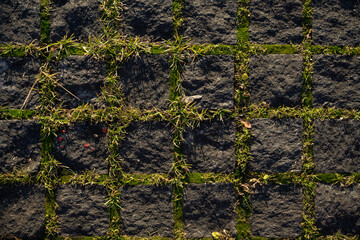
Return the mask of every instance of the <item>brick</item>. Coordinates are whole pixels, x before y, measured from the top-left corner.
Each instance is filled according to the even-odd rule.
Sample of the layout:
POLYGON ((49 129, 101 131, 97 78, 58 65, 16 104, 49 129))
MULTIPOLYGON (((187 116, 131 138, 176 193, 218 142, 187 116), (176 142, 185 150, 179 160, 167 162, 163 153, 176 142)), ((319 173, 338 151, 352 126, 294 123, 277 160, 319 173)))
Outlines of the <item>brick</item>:
POLYGON ((250 83, 250 99, 252 104, 266 103, 272 107, 288 106, 289 107, 301 106, 302 96, 302 55, 277 54, 275 55, 262 55, 252 56, 249 63, 250 83))
POLYGON ((122 229, 124 234, 129 235, 135 235, 139 237, 159 236, 164 237, 173 237, 174 221, 174 216, 172 198, 172 187, 167 185, 162 186, 148 185, 138 185, 134 186, 126 186, 121 189, 120 198, 121 196, 121 208, 120 212, 122 229))
POLYGON ((301 171, 302 165, 301 159, 302 155, 302 134, 303 128, 301 119, 255 119, 251 121, 252 129, 252 137, 250 149, 250 153, 251 159, 249 164, 252 171, 259 172, 279 173, 280 172, 296 172, 301 171))
POLYGON ((264 185, 260 186, 258 185, 251 196, 252 209, 251 218, 251 227, 252 235, 257 237, 276 238, 293 238, 297 237, 301 234, 302 212, 303 207, 302 204, 303 199, 301 187, 296 185, 264 185))

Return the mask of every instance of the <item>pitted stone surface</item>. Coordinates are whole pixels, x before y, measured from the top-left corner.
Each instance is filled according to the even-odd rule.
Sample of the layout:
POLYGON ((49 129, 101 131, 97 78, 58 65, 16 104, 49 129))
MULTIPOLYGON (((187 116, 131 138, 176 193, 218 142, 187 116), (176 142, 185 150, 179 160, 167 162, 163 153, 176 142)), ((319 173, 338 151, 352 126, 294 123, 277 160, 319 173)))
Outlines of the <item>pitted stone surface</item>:
POLYGON ((207 43, 214 44, 231 44, 235 45, 237 42, 237 30, 236 26, 237 14, 237 0, 208 1, 206 0, 184 0, 184 10, 183 12, 185 20, 183 25, 184 27, 184 36, 190 38, 192 43, 199 44, 203 44, 207 43))
POLYGON ((252 56, 249 63, 250 83, 250 99, 252 104, 259 104, 264 102, 268 104, 272 107, 289 106, 287 107, 301 106, 302 96, 302 71, 303 69, 302 64, 303 60, 301 55, 278 54, 274 55, 262 55, 252 56))
POLYGON ((123 171, 134 173, 146 173, 150 174, 155 173, 169 173, 173 164, 173 139, 169 123, 165 122, 132 122, 126 130, 127 134, 120 147, 120 155, 123 161, 122 165, 123 171))
POLYGON ((314 107, 332 107, 352 109, 354 108, 359 109, 360 107, 360 100, 359 96, 360 92, 360 56, 323 55, 314 55, 314 62, 313 85, 313 101, 314 107))
POLYGON ((301 0, 253 0, 249 2, 250 9, 249 32, 249 36, 250 42, 261 44, 300 44, 302 40, 302 13, 303 9, 301 0))
POLYGON ((236 195, 233 184, 223 183, 209 183, 207 184, 189 184, 184 189, 183 211, 184 221, 184 230, 186 238, 198 238, 211 237, 212 232, 223 232, 221 231, 226 230, 232 238, 236 236, 236 199, 236 195))
POLYGON ((40 126, 36 121, 28 120, 0 120, 0 173, 5 173, 17 170, 23 170, 28 173, 35 173, 39 171, 41 158, 40 127, 40 126))
POLYGON ((257 172, 270 172, 279 173, 277 172, 301 171, 302 164, 301 160, 302 154, 302 138, 303 132, 302 120, 298 119, 255 119, 251 121, 252 129, 252 140, 250 150, 250 154, 251 158, 250 163, 250 170, 257 172))
POLYGON ((199 56, 194 59, 192 58, 188 58, 183 70, 181 84, 184 90, 185 95, 185 99, 194 96, 200 96, 194 102, 195 107, 215 109, 223 108, 224 109, 229 109, 234 107, 234 74, 235 76, 234 65, 235 65, 233 56, 223 55, 224 56, 216 55, 208 55, 206 56, 199 56))
POLYGON ((84 104, 90 104, 96 107, 100 107, 103 105, 98 98, 101 93, 101 88, 103 87, 106 76, 106 67, 105 63, 97 61, 87 56, 71 56, 57 63, 56 70, 58 74, 59 82, 63 87, 57 86, 58 97, 65 108, 75 108, 84 104))
POLYGON ((251 196, 252 209, 251 220, 251 227, 252 235, 257 237, 276 238, 297 238, 302 232, 301 224, 303 220, 302 215, 303 204, 302 206, 303 198, 301 186, 293 185, 262 185, 255 188, 253 193, 251 196))
POLYGON ((126 0, 122 3, 124 4, 123 10, 124 28, 124 32, 129 35, 133 35, 142 37, 149 40, 155 41, 159 41, 163 39, 167 40, 172 37, 173 28, 173 24, 172 20, 173 16, 173 0, 126 0))
POLYGON ((315 170, 316 172, 331 173, 345 173, 360 172, 360 121, 356 120, 336 120, 332 119, 332 120, 315 121, 314 126, 314 142, 315 140, 314 149, 314 158, 315 170))
POLYGON ((169 91, 170 87, 170 57, 167 55, 141 55, 140 57, 131 59, 122 65, 119 70, 118 73, 126 102, 132 106, 136 107, 149 109, 153 107, 163 109, 168 108, 170 93, 169 91))
POLYGON ((172 197, 172 187, 167 185, 162 186, 148 185, 138 185, 134 186, 126 186, 121 189, 120 197, 121 199, 121 208, 120 212, 121 218, 121 227, 125 235, 135 235, 139 237, 159 236, 166 237, 173 237, 174 225, 174 217, 172 197))
POLYGON ((55 158, 71 170, 77 173, 80 173, 86 170, 95 170, 96 173, 101 174, 107 174, 108 170, 108 164, 106 163, 107 153, 107 142, 106 138, 107 130, 106 126, 99 124, 91 124, 87 122, 82 122, 78 123, 74 123, 59 130, 54 138, 54 147, 53 149, 55 158))
POLYGON ((39 73, 40 65, 40 61, 32 58, 24 58, 15 57, 11 58, 0 58, 0 106, 19 109, 24 105, 23 109, 34 109, 38 101, 38 93, 36 89, 38 86, 38 84, 34 85, 36 81, 36 77, 39 73), (33 84, 35 89, 31 90, 33 86, 33 84), (30 92, 29 98, 27 97, 30 92))
POLYGON ((88 185, 84 186, 76 185, 60 185, 55 192, 55 200, 58 205, 57 214, 59 218, 60 236, 105 236, 109 227, 109 211, 106 205, 107 197, 106 187, 99 185, 88 185))
POLYGON ((229 173, 233 173, 235 169, 235 139, 236 135, 234 122, 230 120, 224 120, 224 123, 218 120, 214 120, 210 122, 201 122, 199 127, 195 127, 194 129, 187 129, 184 134, 184 139, 182 143, 182 149, 185 156, 186 163, 190 165, 190 171, 195 172, 214 172, 218 173, 222 172, 229 173))
POLYGON ((0 43, 7 43, 14 42, 24 44, 29 44, 34 41, 35 42, 40 42, 40 8, 41 0, 2 0, 0 3, 0 43))
POLYGON ((73 35, 75 39, 87 42, 89 41, 89 36, 94 37, 99 37, 102 32, 102 25, 100 20, 102 16, 101 8, 102 0, 52 0, 51 20, 50 18, 51 26, 50 25, 51 30, 50 35, 52 42, 56 42, 62 39, 66 36, 69 37, 73 35))
POLYGON ((349 0, 345 1, 339 0, 312 0, 313 8, 312 35, 314 44, 321 45, 330 45, 353 46, 360 46, 360 28, 358 27, 360 23, 360 2, 357 0, 349 0))
POLYGON ((319 184, 315 189, 315 222, 321 233, 325 235, 336 234, 340 229, 343 234, 360 234, 360 208, 359 204, 360 200, 360 188, 358 184, 350 186, 341 186, 335 185, 319 184))
POLYGON ((2 185, 0 188, 0 239, 44 239, 45 235, 45 193, 44 188, 38 185, 2 185))

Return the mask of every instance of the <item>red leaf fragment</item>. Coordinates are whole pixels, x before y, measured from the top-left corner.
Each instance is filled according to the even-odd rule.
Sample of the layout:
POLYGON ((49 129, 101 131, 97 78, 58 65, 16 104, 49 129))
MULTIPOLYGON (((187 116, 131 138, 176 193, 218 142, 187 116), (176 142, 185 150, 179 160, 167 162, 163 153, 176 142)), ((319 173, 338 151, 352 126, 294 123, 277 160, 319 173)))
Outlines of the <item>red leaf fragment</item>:
POLYGON ((103 128, 102 129, 102 133, 106 134, 107 133, 107 129, 103 128))
POLYGON ((94 151, 94 148, 92 146, 91 150, 94 151))
POLYGON ((64 146, 60 145, 60 149, 64 148, 62 147, 64 146))
POLYGON ((61 142, 63 138, 61 136, 60 138, 59 136, 58 141, 61 142))
POLYGON ((90 146, 88 143, 84 143, 84 147, 86 147, 86 148, 90 146))
POLYGON ((62 130, 62 133, 66 133, 66 130, 62 130))

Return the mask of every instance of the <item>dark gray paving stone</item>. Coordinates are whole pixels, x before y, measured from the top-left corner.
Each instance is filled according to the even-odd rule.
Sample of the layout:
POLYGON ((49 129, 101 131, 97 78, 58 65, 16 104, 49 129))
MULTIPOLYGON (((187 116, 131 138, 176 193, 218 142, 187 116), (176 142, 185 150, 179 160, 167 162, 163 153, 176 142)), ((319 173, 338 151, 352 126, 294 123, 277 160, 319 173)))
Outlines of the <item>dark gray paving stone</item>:
POLYGON ((40 4, 41 0, 2 0, 0 3, 0 43, 6 43, 15 42, 23 44, 29 44, 34 41, 39 43, 40 39, 40 4))
POLYGON ((167 55, 142 55, 139 57, 133 58, 123 64, 119 70, 118 73, 126 102, 132 106, 147 109, 154 107, 164 109, 168 107, 170 94, 170 57, 167 55))
POLYGON ((172 20, 173 16, 172 12, 173 10, 173 0, 126 0, 122 2, 124 5, 123 9, 124 29, 124 33, 129 35, 142 37, 148 40, 154 41, 167 40, 172 37, 173 28, 173 24, 172 20))
POLYGON ((36 77, 39 73, 40 65, 40 60, 35 59, 31 58, 0 58, 0 106, 16 109, 20 109, 25 101, 24 109, 34 109, 38 102, 38 97, 39 95, 36 89, 38 86, 38 84, 35 85, 33 90, 31 90, 33 85, 36 81, 36 77), (30 93, 28 100, 25 102, 26 99, 29 93, 30 93))
POLYGON ((252 139, 250 149, 250 153, 251 159, 249 165, 251 170, 257 172, 272 172, 276 173, 283 172, 299 172, 302 168, 302 164, 301 160, 302 156, 302 150, 303 128, 301 119, 255 119, 251 121, 252 129, 252 139))
POLYGON ((0 123, 0 173, 10 172, 16 170, 23 170, 28 173, 35 173, 39 171, 41 159, 40 127, 40 126, 36 121, 28 120, 2 120, 0 123))
POLYGON ((45 235, 45 193, 44 188, 38 185, 2 185, 0 188, 0 239, 44 239, 45 235))
POLYGON ((186 238, 196 238, 211 237, 213 232, 221 232, 225 229, 231 237, 235 237, 237 232, 236 229, 236 195, 233 184, 223 183, 209 183, 207 184, 189 184, 184 189, 183 211, 184 221, 184 230, 186 238))
POLYGON ((360 108, 360 100, 359 96, 360 92, 360 56, 323 55, 314 55, 314 62, 313 85, 313 103, 314 107, 332 107, 352 109, 356 108, 360 108))
POLYGON ((302 207, 303 196, 301 187, 296 185, 264 185, 260 186, 258 185, 251 196, 252 209, 251 220, 251 230, 253 236, 271 238, 294 238, 299 236, 302 230, 301 225, 303 219, 302 214, 303 205, 302 207))
POLYGON ((329 235, 337 233, 340 230, 344 234, 352 234, 350 235, 360 234, 360 188, 358 184, 350 186, 341 186, 335 185, 319 184, 315 189, 315 222, 317 227, 320 228, 320 232, 325 235, 329 235))
POLYGON ((313 43, 316 44, 323 45, 360 46, 360 28, 358 27, 360 24, 360 4, 358 0, 349 0, 345 1, 339 0, 312 0, 313 8, 313 16, 312 29, 313 43))
POLYGON ((106 76, 106 64, 86 56, 71 56, 57 63, 55 67, 58 74, 59 82, 64 88, 57 86, 58 97, 65 108, 75 108, 84 104, 90 104, 96 107, 102 107, 102 104, 97 96, 101 94, 101 88, 103 87, 106 76), (77 97, 76 99, 73 95, 77 97))
POLYGON ((102 124, 92 124, 85 122, 81 122, 79 123, 74 123, 59 130, 54 138, 54 143, 53 148, 55 159, 56 159, 76 173, 80 173, 86 170, 93 170, 99 174, 107 174, 108 170, 108 164, 106 163, 107 153, 107 140, 106 136, 107 132, 107 127, 102 124))
POLYGON ((137 185, 135 186, 126 186, 122 188, 120 193, 121 203, 121 208, 120 212, 121 218, 121 227, 124 234, 129 235, 135 235, 139 237, 146 237, 155 236, 170 237, 174 237, 174 217, 172 197, 172 187, 167 185, 163 186, 147 185, 137 185))
POLYGON ((126 130, 127 134, 120 147, 120 156, 123 160, 122 167, 125 172, 138 173, 146 173, 150 174, 155 173, 169 173, 173 164, 173 139, 169 123, 165 122, 132 122, 126 130))
POLYGON ((302 40, 302 13, 303 9, 301 0, 253 0, 249 2, 250 13, 249 30, 249 39, 252 43, 265 44, 300 44, 302 40))
POLYGON ((184 0, 184 8, 183 13, 185 20, 183 24, 184 28, 184 36, 190 38, 192 43, 197 44, 202 44, 206 43, 215 44, 237 44, 237 30, 236 26, 237 14, 237 0, 208 1, 206 0, 184 0))
POLYGON ((59 218, 60 236, 104 236, 108 232, 110 218, 108 207, 106 206, 107 196, 106 187, 99 185, 88 185, 84 186, 76 185, 60 185, 55 192, 55 200, 58 205, 57 214, 59 218))
POLYGON ((188 58, 184 67, 182 75, 182 80, 181 84, 184 90, 185 98, 197 95, 202 97, 194 101, 194 107, 217 109, 220 108, 229 109, 234 107, 234 74, 235 76, 234 67, 234 60, 233 56, 223 55, 224 56, 216 55, 208 55, 206 56, 198 56, 195 60, 192 58, 188 58))
POLYGON ((278 54, 276 55, 262 55, 252 56, 249 61, 250 85, 250 99, 252 104, 259 104, 264 102, 268 104, 272 107, 289 106, 287 107, 301 106, 302 96, 302 80, 303 60, 301 55, 278 54))
POLYGON ((186 159, 186 163, 191 165, 189 169, 193 172, 214 172, 219 173, 221 172, 230 173, 234 172, 236 159, 235 156, 235 136, 236 138, 235 124, 230 120, 224 120, 224 122, 217 120, 212 120, 214 121, 201 122, 199 127, 195 127, 194 129, 187 129, 184 134, 184 140, 182 143, 182 149, 186 159))
POLYGON ((356 120, 332 120, 314 121, 314 157, 315 171, 324 173, 339 172, 346 172, 351 173, 356 172, 360 172, 360 121, 356 120))
POLYGON ((100 0, 52 0, 51 8, 50 29, 50 37, 52 42, 56 42, 62 39, 66 36, 69 37, 74 34, 74 38, 85 42, 89 42, 89 36, 94 37, 99 37, 102 32, 102 25, 100 20, 102 16, 102 13, 100 8, 102 1, 100 0))

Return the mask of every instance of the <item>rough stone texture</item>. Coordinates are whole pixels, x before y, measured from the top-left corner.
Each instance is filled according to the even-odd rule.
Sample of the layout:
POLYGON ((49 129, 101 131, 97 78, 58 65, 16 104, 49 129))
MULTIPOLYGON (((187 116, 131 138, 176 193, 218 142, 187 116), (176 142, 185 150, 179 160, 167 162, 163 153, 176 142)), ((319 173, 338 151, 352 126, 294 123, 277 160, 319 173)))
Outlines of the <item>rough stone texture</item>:
POLYGON ((251 159, 249 164, 252 171, 261 172, 296 172, 301 171, 302 165, 301 159, 302 155, 302 134, 303 128, 301 119, 256 119, 251 121, 252 129, 252 140, 250 150, 251 159))
POLYGON ((254 236, 270 238, 293 238, 297 237, 301 234, 302 212, 303 207, 302 204, 303 199, 301 187, 296 185, 264 185, 260 186, 258 185, 254 190, 254 192, 251 197, 252 206, 251 223, 251 227, 252 235, 254 236))
POLYGON ((173 16, 173 0, 125 0, 123 9, 124 29, 125 34, 139 36, 149 40, 155 41, 159 41, 163 39, 167 40, 172 37, 173 28, 173 24, 172 20, 173 16))
POLYGON ((360 234, 360 188, 358 184, 346 187, 342 186, 334 185, 319 184, 315 189, 315 218, 316 226, 320 228, 320 232, 325 235, 335 234, 339 229, 344 234, 360 234))
POLYGON ((138 173, 146 173, 150 174, 155 173, 169 173, 170 170, 173 164, 173 139, 169 123, 165 122, 132 122, 126 130, 127 134, 120 147, 120 155, 123 160, 122 168, 125 172, 138 173))
POLYGON ((360 172, 360 121, 356 120, 333 120, 315 121, 314 126, 315 130, 314 137, 315 144, 314 145, 314 157, 315 171, 324 173, 339 172, 346 172, 351 173, 356 172, 360 172))
POLYGON ((16 170, 23 170, 28 173, 35 173, 39 171, 41 159, 40 127, 40 126, 36 121, 22 120, 2 120, 0 123, 0 173, 10 172, 16 170))
POLYGON ((73 56, 65 59, 56 64, 56 69, 58 73, 59 83, 70 92, 78 98, 76 98, 61 87, 57 86, 58 97, 63 105, 68 108, 75 108, 84 104, 91 104, 96 107, 101 107, 102 105, 98 97, 101 93, 101 88, 103 87, 106 76, 106 67, 105 63, 97 61, 87 56, 73 56))
POLYGON ((360 56, 351 56, 329 55, 314 55, 314 62, 313 85, 313 103, 314 107, 332 107, 353 109, 354 108, 360 108, 360 100, 359 96, 360 92, 360 56))
POLYGON ((170 73, 170 57, 167 55, 143 55, 139 57, 131 59, 122 65, 118 72, 124 95, 127 103, 135 107, 144 108, 148 109, 154 107, 164 109, 169 105, 170 73))
POLYGON ((182 149, 186 159, 186 163, 191 165, 190 171, 194 172, 214 172, 218 173, 222 172, 231 173, 235 170, 235 139, 236 135, 234 122, 227 120, 223 122, 216 120, 210 122, 201 122, 199 127, 195 127, 194 129, 188 129, 184 134, 184 140, 182 143, 182 149))
POLYGON ((207 1, 209 0, 184 0, 184 9, 183 13, 185 20, 184 25, 184 36, 190 38, 192 43, 199 44, 209 43, 212 44, 237 44, 237 30, 236 26, 237 12, 237 0, 207 1))
POLYGON ((312 0, 313 8, 313 12, 312 35, 314 44, 325 45, 337 45, 360 46, 360 30, 359 26, 360 22, 360 2, 357 0, 348 0, 344 1, 340 0, 312 0))
POLYGON ((50 19, 51 25, 50 35, 52 43, 58 41, 62 39, 66 36, 69 37, 73 34, 75 38, 86 42, 89 40, 89 36, 95 37, 99 37, 102 32, 102 25, 100 20, 102 16, 100 8, 102 0, 52 0, 51 21, 50 19))
POLYGON ((302 13, 303 9, 301 0, 253 0, 249 1, 250 11, 249 34, 249 40, 254 43, 263 44, 300 44, 302 40, 302 13))
POLYGON ((234 107, 234 60, 233 56, 207 55, 209 56, 198 56, 195 60, 192 58, 188 58, 183 70, 182 79, 181 83, 187 98, 196 95, 200 95, 202 98, 195 100, 194 106, 202 108, 207 108, 216 109, 220 108, 229 109, 234 107))
POLYGON ((106 187, 99 185, 88 185, 84 186, 76 185, 60 185, 55 192, 55 200, 59 207, 57 210, 57 214, 59 218, 60 236, 103 236, 106 234, 109 227, 109 219, 110 219, 108 207, 106 206, 107 196, 106 187))
POLYGON ((302 62, 303 60, 301 55, 277 54, 275 55, 262 55, 252 56, 249 63, 250 79, 250 99, 252 104, 257 104, 265 102, 272 107, 286 106, 290 107, 301 106, 302 96, 302 69, 303 71, 302 62))
POLYGON ((126 186, 121 189, 120 197, 121 199, 121 208, 120 212, 122 229, 124 234, 129 235, 135 235, 139 237, 146 237, 159 235, 163 237, 173 237, 174 221, 174 217, 172 197, 172 187, 166 185, 162 186, 148 185, 137 185, 135 186, 126 186))
POLYGON ((30 185, 2 185, 0 188, 0 239, 44 239, 45 231, 45 193, 43 187, 36 185, 28 186, 30 185))
POLYGON ((80 173, 86 170, 95 170, 96 173, 101 174, 107 174, 108 170, 108 164, 106 163, 107 153, 107 141, 106 136, 107 132, 107 128, 100 124, 93 125, 86 122, 82 122, 80 123, 74 123, 58 131, 57 135, 54 139, 54 155, 56 159, 76 173, 80 173))
POLYGON ((222 232, 224 229, 227 230, 230 236, 235 237, 236 235, 236 210, 235 212, 236 195, 233 184, 223 183, 210 183, 208 184, 189 184, 184 189, 183 211, 184 221, 184 230, 186 238, 196 238, 211 237, 212 232, 222 232))
POLYGON ((34 41, 39 43, 40 39, 40 4, 41 0, 2 0, 0 3, 0 44, 3 43, 15 42, 23 44, 29 44, 34 41))
POLYGON ((32 58, 21 58, 18 57, 14 58, 0 58, 0 106, 12 108, 20 109, 24 103, 30 91, 31 92, 28 99, 23 109, 34 109, 38 101, 38 93, 36 89, 39 85, 35 85, 33 90, 31 91, 32 87, 36 80, 36 77, 39 73, 40 65, 40 61, 32 58))

